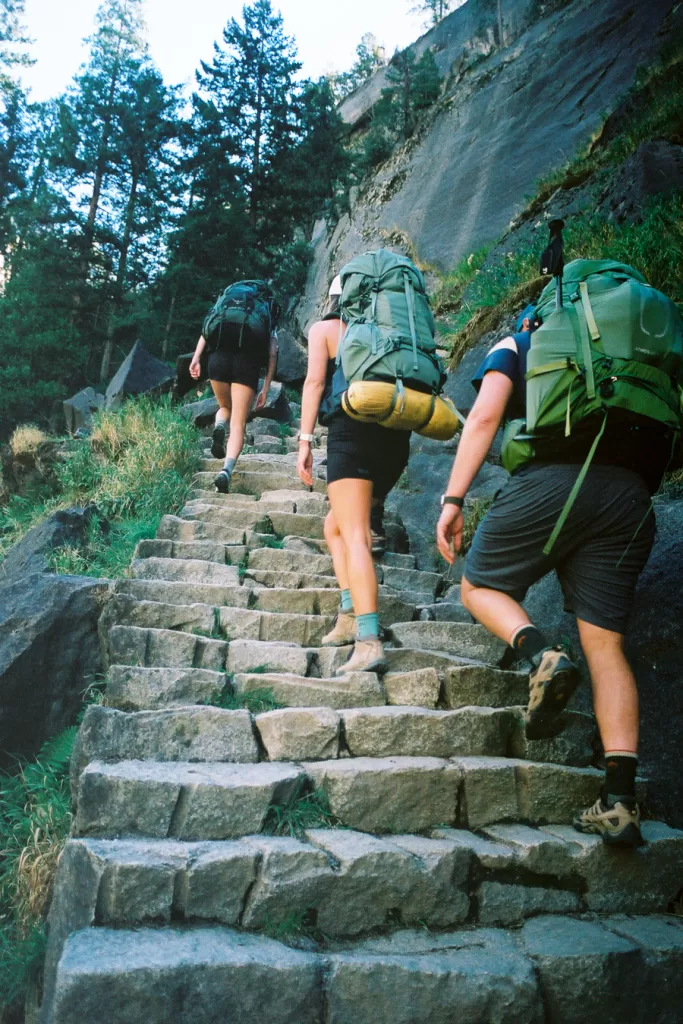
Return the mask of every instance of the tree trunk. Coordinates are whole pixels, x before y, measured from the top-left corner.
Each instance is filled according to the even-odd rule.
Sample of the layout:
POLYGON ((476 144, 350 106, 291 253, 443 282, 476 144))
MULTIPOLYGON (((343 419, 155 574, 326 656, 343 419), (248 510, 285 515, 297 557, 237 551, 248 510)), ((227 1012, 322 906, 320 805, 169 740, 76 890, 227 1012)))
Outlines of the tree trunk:
POLYGON ((114 299, 110 316, 100 370, 100 384, 104 386, 109 375, 115 332, 115 321, 121 309, 127 265, 127 258, 131 240, 134 221, 136 198, 140 175, 140 171, 134 171, 131 180, 131 188, 127 205, 124 230, 114 291, 114 299))
POLYGON ((254 148, 250 201, 250 224, 256 229, 259 200, 260 156, 260 139, 262 127, 263 105, 263 79, 264 75, 263 64, 263 39, 260 41, 260 53, 258 69, 257 92, 255 111, 254 148))
POLYGON ((171 328, 173 320, 174 311, 176 300, 176 292, 174 291, 172 296, 162 344, 162 361, 166 361, 168 356, 168 351, 171 328))

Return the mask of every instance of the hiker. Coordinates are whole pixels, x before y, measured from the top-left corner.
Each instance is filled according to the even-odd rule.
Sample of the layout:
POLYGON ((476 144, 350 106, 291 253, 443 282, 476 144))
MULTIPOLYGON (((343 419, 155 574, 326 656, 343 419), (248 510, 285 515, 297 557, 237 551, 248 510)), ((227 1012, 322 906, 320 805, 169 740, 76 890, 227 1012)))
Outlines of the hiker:
POLYGON ((206 345, 209 349, 208 372, 210 383, 219 406, 212 435, 211 452, 214 458, 224 460, 224 465, 215 478, 216 491, 228 494, 235 465, 243 448, 246 424, 249 413, 263 408, 277 367, 278 345, 275 327, 278 309, 266 282, 237 282, 227 288, 206 317, 189 370, 193 378, 199 379, 201 372, 200 361, 206 345), (256 395, 262 369, 268 363, 261 391, 256 395))
MULTIPOLYGON (((354 671, 383 671, 387 667, 380 635, 378 608, 378 582, 372 557, 371 514, 373 503, 381 509, 387 495, 401 475, 408 461, 410 432, 388 430, 374 423, 363 423, 353 420, 339 407, 328 420, 327 457, 328 494, 331 507, 325 522, 325 535, 341 592, 340 610, 333 629, 322 640, 324 646, 339 646, 355 643, 351 658, 336 674, 354 671)), ((308 369, 303 391, 297 469, 302 482, 309 486, 313 483, 312 448, 313 432, 320 409, 332 401, 332 383, 336 368, 337 347, 347 331, 340 312, 341 282, 337 276, 331 284, 325 316, 311 327, 308 339, 308 369)))
POLYGON ((514 447, 503 446, 502 463, 514 471, 478 528, 467 556, 461 587, 461 601, 476 620, 509 645, 517 656, 531 663, 526 729, 528 739, 547 738, 562 729, 561 713, 579 683, 579 669, 567 653, 551 644, 520 604, 530 586, 554 568, 559 576, 567 611, 574 612, 592 684, 594 708, 605 753, 605 777, 598 801, 573 819, 576 830, 600 835, 606 843, 630 846, 642 843, 635 787, 639 722, 636 683, 624 652, 624 639, 637 581, 649 555, 656 526, 651 500, 666 470, 676 433, 678 390, 670 375, 679 366, 681 345, 680 318, 673 309, 661 316, 668 299, 653 289, 645 290, 643 278, 631 268, 605 261, 575 261, 564 268, 565 293, 584 348, 592 338, 591 363, 580 359, 560 286, 555 313, 552 308, 552 282, 541 295, 534 320, 527 309, 514 336, 506 336, 490 349, 471 381, 478 394, 461 436, 437 526, 437 547, 451 565, 462 541, 464 500, 504 420, 520 417, 521 429, 514 441, 522 465, 513 469, 514 447), (630 309, 640 309, 646 320, 649 302, 659 307, 648 335, 629 323, 630 309), (631 384, 640 373, 660 388, 660 403, 648 406, 648 390, 631 384), (601 302, 611 303, 612 319, 601 316, 601 302), (650 345, 649 366, 637 361, 650 345), (545 424, 545 439, 540 438, 529 433, 545 424), (664 339, 660 325, 668 322, 672 335, 664 339), (652 370, 656 359, 668 372, 652 370), (628 371, 618 376, 629 355, 628 371), (633 290, 642 289, 633 305, 633 290))

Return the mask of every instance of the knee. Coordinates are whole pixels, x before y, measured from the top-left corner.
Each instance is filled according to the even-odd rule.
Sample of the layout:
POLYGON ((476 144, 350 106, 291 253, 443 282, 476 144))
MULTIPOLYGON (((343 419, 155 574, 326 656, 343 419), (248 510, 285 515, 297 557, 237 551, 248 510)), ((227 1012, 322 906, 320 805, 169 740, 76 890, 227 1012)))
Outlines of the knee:
POLYGON ((470 612, 470 602, 476 590, 465 577, 462 577, 460 588, 460 598, 463 605, 470 612))
POLYGON ((333 513, 330 511, 327 515, 324 522, 324 534, 325 540, 329 543, 339 539, 340 533, 333 513))

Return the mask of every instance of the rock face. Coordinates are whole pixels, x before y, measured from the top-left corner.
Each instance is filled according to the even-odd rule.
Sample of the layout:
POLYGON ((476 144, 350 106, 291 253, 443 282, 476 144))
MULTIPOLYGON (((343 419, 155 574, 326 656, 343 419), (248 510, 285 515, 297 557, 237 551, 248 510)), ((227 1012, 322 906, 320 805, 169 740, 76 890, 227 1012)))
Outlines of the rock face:
POLYGON ((285 384, 299 384, 305 379, 307 368, 307 349, 297 341, 291 332, 284 330, 278 330, 278 343, 279 349, 276 379, 285 384))
POLYGON ((110 409, 118 407, 126 397, 140 395, 150 392, 160 393, 171 389, 173 383, 174 375, 170 367, 147 351, 139 340, 126 357, 108 386, 105 397, 105 408, 110 409))
MULTIPOLYGON (((638 63, 653 58, 666 37, 656 35, 672 6, 668 0, 626 6, 619 0, 577 0, 543 5, 547 16, 538 21, 538 4, 524 0, 503 0, 499 6, 486 0, 469 0, 415 45, 418 54, 430 45, 446 83, 432 123, 377 171, 331 234, 321 231, 314 244, 315 257, 310 269, 306 295, 297 313, 300 329, 305 332, 332 276, 351 256, 384 242, 402 248, 409 239, 421 258, 444 270, 482 245, 500 237, 539 177, 564 163, 597 130, 604 112, 631 86, 638 63), (502 12, 502 34, 498 22, 497 9, 502 12)), ((361 124, 384 85, 384 71, 346 101, 341 112, 349 124, 361 124)))

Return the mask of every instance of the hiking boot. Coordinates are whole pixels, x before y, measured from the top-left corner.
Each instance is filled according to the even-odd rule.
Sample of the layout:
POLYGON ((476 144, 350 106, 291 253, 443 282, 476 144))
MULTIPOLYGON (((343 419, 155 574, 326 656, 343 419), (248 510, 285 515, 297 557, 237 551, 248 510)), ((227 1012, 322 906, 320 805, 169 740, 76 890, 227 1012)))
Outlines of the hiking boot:
POLYGON ((593 806, 576 815, 573 821, 574 828, 579 832, 600 835, 605 844, 633 847, 642 845, 644 841, 640 828, 640 814, 638 805, 634 799, 626 797, 608 797, 605 803, 601 795, 593 806))
POLYGON ((322 638, 321 646, 343 646, 354 643, 357 635, 356 628, 356 620, 353 612, 344 612, 340 611, 336 617, 333 629, 322 638))
POLYGON ((214 479, 214 484, 217 491, 225 494, 229 493, 230 488, 231 476, 232 475, 225 470, 221 470, 214 479))
POLYGON ((376 636, 362 639, 356 639, 354 649, 348 661, 336 671, 335 676, 342 676, 350 672, 357 672, 364 671, 382 673, 388 669, 388 663, 384 654, 383 643, 376 636))
POLYGON ((386 537, 383 531, 379 532, 371 528, 371 552, 373 556, 380 557, 384 555, 386 550, 386 537))
POLYGON ((578 685, 580 677, 578 668, 570 659, 564 651, 557 647, 545 649, 532 659, 533 669, 529 678, 529 702, 526 715, 526 737, 530 740, 547 738, 557 733, 557 720, 578 685))
POLYGON ((211 454, 214 458, 222 460, 226 458, 226 441, 227 433, 225 422, 220 422, 215 425, 212 434, 211 454))

